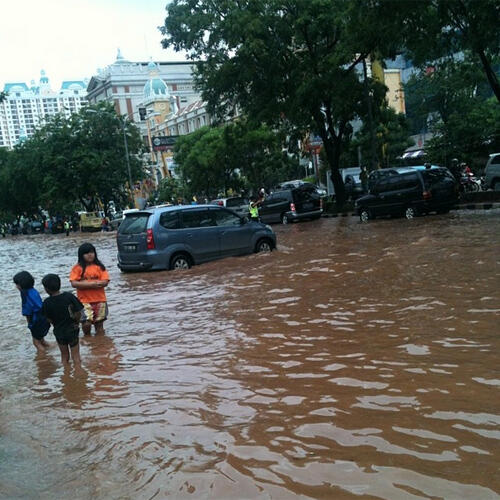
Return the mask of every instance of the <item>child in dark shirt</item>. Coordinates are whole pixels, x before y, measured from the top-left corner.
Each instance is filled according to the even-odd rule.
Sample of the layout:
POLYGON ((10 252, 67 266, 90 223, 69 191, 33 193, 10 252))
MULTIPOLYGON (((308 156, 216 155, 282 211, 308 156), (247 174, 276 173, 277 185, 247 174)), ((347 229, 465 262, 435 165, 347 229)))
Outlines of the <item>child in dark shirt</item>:
POLYGON ((46 320, 41 311, 42 307, 42 301, 39 293, 34 287, 34 278, 28 271, 21 271, 14 276, 13 280, 21 294, 22 308, 22 313, 26 318, 28 323, 28 327, 31 332, 33 343, 39 354, 43 353, 48 345, 44 338, 47 334, 50 328, 50 324, 46 320))
POLYGON ((54 327, 54 332, 61 354, 61 360, 64 366, 69 366, 70 353, 76 367, 81 367, 81 362, 79 348, 79 323, 83 306, 81 302, 72 294, 68 292, 60 292, 61 281, 58 275, 54 274, 48 274, 42 279, 42 283, 49 297, 43 301, 42 312, 54 327))

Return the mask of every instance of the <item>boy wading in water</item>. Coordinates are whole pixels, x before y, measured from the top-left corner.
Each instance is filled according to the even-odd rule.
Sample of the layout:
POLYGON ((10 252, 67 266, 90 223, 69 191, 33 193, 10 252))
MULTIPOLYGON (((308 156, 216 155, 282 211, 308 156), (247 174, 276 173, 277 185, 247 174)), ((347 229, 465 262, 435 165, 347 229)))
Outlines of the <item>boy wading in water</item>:
POLYGON ((79 350, 79 323, 83 306, 79 300, 72 294, 68 292, 60 292, 61 281, 58 275, 54 274, 48 274, 42 279, 42 283, 49 297, 43 301, 42 311, 45 316, 53 326, 53 331, 57 341, 61 354, 61 361, 64 366, 69 366, 70 353, 76 368, 81 367, 81 362, 79 350))
POLYGON ((13 280, 21 295, 22 307, 22 315, 26 317, 28 323, 28 327, 32 336, 33 344, 39 354, 43 353, 48 345, 45 338, 50 328, 49 324, 41 311, 42 307, 42 301, 39 293, 34 287, 34 278, 28 271, 21 271, 14 276, 13 280))
POLYGON ((84 335, 90 335, 92 323, 95 327, 96 335, 104 335, 104 330, 103 323, 107 318, 108 310, 105 291, 104 288, 109 284, 109 275, 104 265, 99 261, 95 247, 89 243, 83 243, 78 250, 78 263, 72 269, 69 278, 72 286, 77 289, 77 296, 83 305, 84 309, 82 317, 82 328, 84 335))

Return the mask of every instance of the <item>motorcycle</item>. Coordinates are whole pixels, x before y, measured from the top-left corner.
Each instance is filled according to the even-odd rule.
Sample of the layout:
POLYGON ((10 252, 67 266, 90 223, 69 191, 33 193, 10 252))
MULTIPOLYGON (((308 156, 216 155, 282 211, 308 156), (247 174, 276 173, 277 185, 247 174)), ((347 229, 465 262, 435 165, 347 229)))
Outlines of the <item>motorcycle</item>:
POLYGON ((461 176, 460 181, 460 190, 465 193, 472 192, 477 192, 481 190, 481 184, 480 180, 476 178, 472 172, 468 173, 465 173, 461 176))

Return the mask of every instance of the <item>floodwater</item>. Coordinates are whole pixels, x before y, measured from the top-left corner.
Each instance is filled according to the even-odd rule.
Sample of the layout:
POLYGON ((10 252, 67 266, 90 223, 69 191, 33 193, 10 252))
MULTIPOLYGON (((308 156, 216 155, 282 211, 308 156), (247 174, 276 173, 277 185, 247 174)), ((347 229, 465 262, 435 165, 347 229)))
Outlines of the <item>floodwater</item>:
POLYGON ((500 212, 492 211, 376 221, 361 225, 353 216, 275 227, 279 251, 208 263, 185 272, 122 274, 116 268, 115 234, 28 236, 0 239, 2 317, 0 343, 0 499, 162 499, 166 498, 259 499, 319 498, 448 499, 500 499, 500 352, 500 212), (91 239, 112 276, 107 292, 110 308, 105 337, 82 340, 83 373, 62 370, 52 332, 48 338, 53 346, 47 356, 37 358, 20 313, 20 299, 11 279, 14 273, 25 268, 35 275, 39 291, 42 275, 52 271, 66 277, 75 261, 77 245, 91 239))

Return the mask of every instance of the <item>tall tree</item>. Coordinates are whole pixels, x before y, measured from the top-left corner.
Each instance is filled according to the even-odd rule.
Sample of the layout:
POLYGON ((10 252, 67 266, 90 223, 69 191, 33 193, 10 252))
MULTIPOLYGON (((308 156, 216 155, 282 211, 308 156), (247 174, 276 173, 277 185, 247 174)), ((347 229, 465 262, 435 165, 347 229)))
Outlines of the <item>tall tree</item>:
POLYGON ((493 93, 500 103, 500 83, 494 68, 494 61, 500 57, 500 32, 499 28, 500 8, 499 0, 405 0, 384 0, 379 3, 380 15, 389 13, 394 22, 400 27, 399 36, 399 43, 407 49, 414 62, 418 65, 427 65, 444 57, 461 53, 471 53, 477 60, 481 66, 493 93))
POLYGON ((127 139, 132 180, 138 180, 144 177, 141 159, 138 155, 142 152, 143 144, 137 127, 117 116, 111 104, 101 103, 95 106, 85 108, 67 118, 61 115, 57 115, 31 137, 16 148, 9 156, 7 167, 0 177, 0 191, 9 193, 7 200, 15 200, 15 211, 34 213, 38 206, 49 209, 53 213, 64 211, 68 205, 79 203, 88 210, 96 209, 101 202, 105 207, 111 199, 118 204, 126 203, 128 196, 126 185, 128 181, 128 175, 123 131, 127 139))
MULTIPOLYGON (((359 1, 325 0, 244 0, 237 2, 214 2, 210 0, 175 0, 167 6, 167 17, 161 30, 164 36, 163 46, 186 51, 192 59, 198 61, 196 81, 211 112, 222 116, 229 108, 237 106, 253 119, 279 128, 284 122, 303 130, 310 129, 321 137, 330 167, 339 203, 343 203, 345 196, 343 183, 339 171, 339 162, 344 136, 349 130, 349 122, 364 113, 364 90, 359 73, 359 63, 387 38, 383 29, 374 30, 375 22, 371 3, 359 1)), ((369 86, 376 86, 376 81, 370 80, 369 86)))

